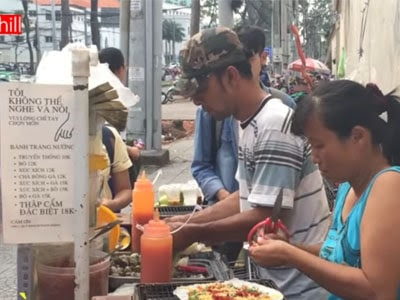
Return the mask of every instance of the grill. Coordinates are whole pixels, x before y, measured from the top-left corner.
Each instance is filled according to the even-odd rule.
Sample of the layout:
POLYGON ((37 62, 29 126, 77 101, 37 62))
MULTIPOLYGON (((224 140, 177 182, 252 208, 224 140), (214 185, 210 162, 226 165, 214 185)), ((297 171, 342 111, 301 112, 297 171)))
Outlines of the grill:
POLYGON ((252 262, 250 262, 251 265, 250 270, 251 278, 249 275, 249 270, 248 270, 246 265, 240 265, 238 266, 236 262, 230 262, 229 265, 231 272, 233 278, 237 278, 243 280, 247 280, 251 279, 256 280, 260 279, 260 277, 257 271, 256 265, 252 262))
POLYGON ((192 212, 194 210, 195 206, 162 206, 158 207, 160 215, 161 218, 172 217, 172 216, 188 214, 192 212))
MULTIPOLYGON (((136 288, 136 292, 139 300, 173 300, 180 299, 173 295, 175 288, 179 286, 186 285, 196 284, 198 282, 183 282, 185 283, 162 284, 139 284, 136 288)), ((254 280, 250 282, 258 283, 271 288, 277 289, 277 288, 274 282, 269 280, 254 280)))

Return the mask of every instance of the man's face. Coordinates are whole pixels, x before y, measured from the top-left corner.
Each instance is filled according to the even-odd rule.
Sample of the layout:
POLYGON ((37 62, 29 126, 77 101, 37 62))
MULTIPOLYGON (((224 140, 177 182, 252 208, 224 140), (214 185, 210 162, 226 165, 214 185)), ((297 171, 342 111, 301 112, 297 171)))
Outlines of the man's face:
POLYGON ((122 83, 124 83, 126 79, 126 76, 127 74, 125 65, 122 65, 120 68, 115 71, 115 75, 119 78, 122 83))
POLYGON ((266 62, 266 56, 262 55, 266 52, 261 53, 263 54, 257 53, 256 53, 251 57, 249 59, 249 63, 250 61, 253 76, 257 78, 258 81, 262 67, 266 62))
POLYGON ((219 80, 216 75, 212 73, 200 83, 200 87, 196 93, 191 97, 195 105, 201 105, 205 111, 206 111, 217 120, 221 120, 233 114, 233 104, 234 102, 229 92, 224 87, 222 83, 224 74, 219 80))

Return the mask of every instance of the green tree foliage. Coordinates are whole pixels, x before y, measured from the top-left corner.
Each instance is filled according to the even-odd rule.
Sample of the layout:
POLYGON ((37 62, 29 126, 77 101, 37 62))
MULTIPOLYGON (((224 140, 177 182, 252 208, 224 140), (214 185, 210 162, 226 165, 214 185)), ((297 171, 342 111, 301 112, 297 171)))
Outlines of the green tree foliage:
POLYGON ((303 0, 298 1, 299 23, 299 29, 304 42, 303 48, 307 56, 323 60, 326 56, 329 45, 328 39, 332 28, 332 24, 333 14, 330 6, 332 1, 328 0, 319 0, 317 1, 303 0))
POLYGON ((185 29, 180 25, 182 24, 177 23, 173 20, 167 19, 165 19, 162 24, 162 39, 164 40, 165 50, 166 55, 165 56, 165 62, 168 64, 173 61, 175 61, 174 52, 175 54, 175 42, 182 42, 185 37, 185 29))
POLYGON ((201 0, 200 5, 201 3, 200 17, 201 19, 206 20, 207 20, 207 25, 203 26, 203 28, 201 29, 213 27, 217 26, 218 10, 218 0, 201 0))

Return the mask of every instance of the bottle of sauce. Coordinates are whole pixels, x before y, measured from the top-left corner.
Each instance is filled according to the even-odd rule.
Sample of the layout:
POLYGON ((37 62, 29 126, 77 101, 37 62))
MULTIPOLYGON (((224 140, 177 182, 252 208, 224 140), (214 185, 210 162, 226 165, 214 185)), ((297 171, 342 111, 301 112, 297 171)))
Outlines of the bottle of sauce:
POLYGON ((151 220, 148 224, 144 226, 144 232, 141 238, 141 283, 163 283, 170 282, 172 278, 172 237, 169 226, 164 221, 160 220, 158 211, 157 209, 154 215, 154 220, 151 220))
POLYGON ((153 185, 151 181, 147 179, 144 170, 140 176, 135 183, 132 196, 132 233, 132 253, 140 253, 140 240, 142 233, 142 231, 136 228, 137 223, 142 226, 146 224, 153 218, 155 197, 153 185))

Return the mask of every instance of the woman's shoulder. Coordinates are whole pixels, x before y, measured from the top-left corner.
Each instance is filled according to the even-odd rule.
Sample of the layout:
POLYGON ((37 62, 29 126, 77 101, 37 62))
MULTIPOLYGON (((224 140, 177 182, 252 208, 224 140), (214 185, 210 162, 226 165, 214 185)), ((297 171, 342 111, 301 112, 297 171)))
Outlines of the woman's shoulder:
POLYGON ((376 176, 374 181, 371 186, 370 189, 366 195, 368 199, 367 205, 376 212, 380 210, 386 210, 386 213, 391 210, 391 207, 395 206, 397 207, 399 202, 400 188, 400 167, 392 167, 382 171, 376 176))
POLYGON ((376 178, 372 188, 378 189, 388 189, 385 191, 390 193, 396 191, 400 191, 400 166, 393 166, 382 171, 376 178))

